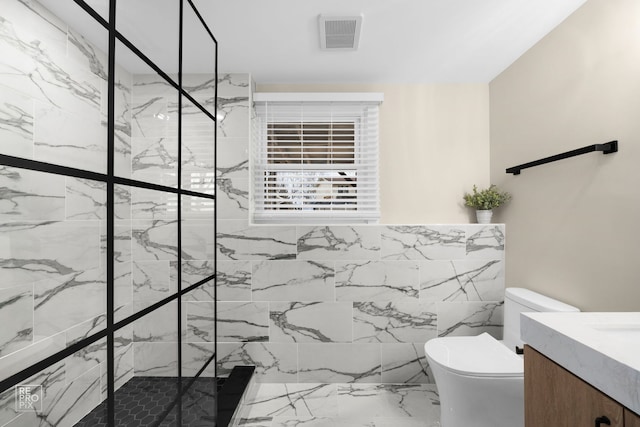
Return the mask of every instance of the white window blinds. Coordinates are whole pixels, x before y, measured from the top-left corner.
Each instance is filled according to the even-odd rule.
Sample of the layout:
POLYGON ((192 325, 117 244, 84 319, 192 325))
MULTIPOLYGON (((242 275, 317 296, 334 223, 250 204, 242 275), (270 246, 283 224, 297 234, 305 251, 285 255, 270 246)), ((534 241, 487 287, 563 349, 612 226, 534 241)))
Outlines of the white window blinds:
MULTIPOLYGON (((379 217, 378 154, 378 110, 379 100, 342 100, 326 101, 330 94, 323 94, 322 99, 297 101, 255 98, 256 117, 254 121, 254 140, 252 158, 253 184, 253 218, 255 223, 359 223, 376 222, 379 217)), ((336 94, 344 99, 346 94, 336 94)))

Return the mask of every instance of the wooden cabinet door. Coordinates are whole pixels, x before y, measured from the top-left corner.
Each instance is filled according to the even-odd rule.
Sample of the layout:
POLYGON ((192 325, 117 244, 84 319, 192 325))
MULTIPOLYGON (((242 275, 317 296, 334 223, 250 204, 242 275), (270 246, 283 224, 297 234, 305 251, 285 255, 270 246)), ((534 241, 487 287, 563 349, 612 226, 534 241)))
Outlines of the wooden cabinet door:
POLYGON ((561 427, 594 426, 596 418, 605 416, 609 419, 611 427, 624 427, 623 406, 528 346, 526 346, 524 359, 525 367, 524 377, 525 389, 525 427, 561 427))
POLYGON ((640 427, 640 416, 625 408, 624 413, 625 424, 623 425, 626 427, 640 427))

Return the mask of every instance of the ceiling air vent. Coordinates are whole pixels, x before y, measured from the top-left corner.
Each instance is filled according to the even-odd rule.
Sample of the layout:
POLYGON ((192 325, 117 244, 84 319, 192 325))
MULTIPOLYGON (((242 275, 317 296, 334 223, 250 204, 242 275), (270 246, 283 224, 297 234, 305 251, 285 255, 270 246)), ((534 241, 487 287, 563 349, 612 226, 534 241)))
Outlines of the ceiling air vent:
POLYGON ((358 48, 359 41, 362 22, 362 16, 349 16, 345 17, 329 16, 319 15, 319 21, 321 48, 329 50, 339 49, 346 50, 354 50, 358 48))

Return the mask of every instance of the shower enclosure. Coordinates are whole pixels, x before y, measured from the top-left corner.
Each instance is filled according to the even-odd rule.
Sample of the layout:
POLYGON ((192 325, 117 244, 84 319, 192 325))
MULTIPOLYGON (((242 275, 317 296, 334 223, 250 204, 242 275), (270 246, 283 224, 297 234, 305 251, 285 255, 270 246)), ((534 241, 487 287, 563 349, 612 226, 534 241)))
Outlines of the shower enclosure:
POLYGON ((192 0, 0 0, 0 317, 0 426, 215 426, 216 398, 215 184, 217 42, 192 0))

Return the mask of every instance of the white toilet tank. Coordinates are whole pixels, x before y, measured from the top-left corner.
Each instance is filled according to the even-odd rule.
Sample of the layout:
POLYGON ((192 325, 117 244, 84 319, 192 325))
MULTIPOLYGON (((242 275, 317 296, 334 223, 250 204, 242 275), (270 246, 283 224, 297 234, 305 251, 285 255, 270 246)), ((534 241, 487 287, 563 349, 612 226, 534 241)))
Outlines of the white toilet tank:
POLYGON ((578 308, 548 297, 527 289, 511 287, 505 289, 504 318, 504 345, 513 350, 517 346, 521 348, 523 343, 520 337, 520 313, 527 312, 576 312, 580 311, 578 308))

